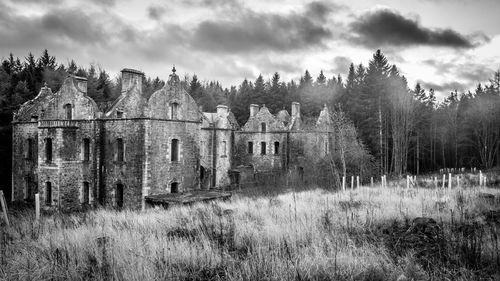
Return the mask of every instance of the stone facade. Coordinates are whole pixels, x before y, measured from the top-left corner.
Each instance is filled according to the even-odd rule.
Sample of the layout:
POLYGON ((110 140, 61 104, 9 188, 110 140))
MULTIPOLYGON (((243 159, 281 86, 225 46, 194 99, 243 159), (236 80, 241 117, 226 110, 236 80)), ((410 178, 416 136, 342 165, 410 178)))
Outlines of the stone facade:
POLYGON ((251 105, 249 119, 241 129, 232 113, 226 105, 219 105, 215 113, 202 112, 194 100, 182 87, 174 68, 165 86, 147 99, 142 92, 143 73, 132 69, 122 69, 122 93, 106 113, 100 112, 96 104, 86 93, 86 78, 71 76, 67 78, 58 92, 54 93, 46 86, 42 88, 38 96, 22 105, 13 118, 13 159, 12 200, 33 200, 35 193, 39 192, 43 207, 50 209, 73 210, 100 205, 121 208, 139 209, 147 207, 146 196, 156 194, 182 192, 199 189, 221 188, 234 185, 261 172, 280 172, 298 168, 302 173, 311 168, 306 159, 328 154, 334 142, 330 129, 328 108, 323 109, 316 125, 304 130, 298 103, 293 103, 291 116, 285 109, 273 116, 265 106, 251 105))

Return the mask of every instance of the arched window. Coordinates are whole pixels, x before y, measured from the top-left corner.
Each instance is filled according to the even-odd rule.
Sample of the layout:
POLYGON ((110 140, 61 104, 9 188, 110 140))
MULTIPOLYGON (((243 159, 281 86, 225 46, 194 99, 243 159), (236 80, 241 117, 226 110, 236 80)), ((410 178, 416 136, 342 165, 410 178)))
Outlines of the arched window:
POLYGON ((27 200, 31 199, 32 195, 32 180, 30 176, 26 176, 25 179, 25 184, 24 199, 27 200))
POLYGON ((261 130, 262 132, 266 132, 266 123, 262 122, 264 123, 261 123, 261 130))
POLYGON ((72 105, 70 104, 65 104, 64 107, 66 118, 67 120, 71 120, 72 118, 72 105))
POLYGON ((179 161, 179 140, 177 139, 172 139, 171 142, 171 160, 172 162, 176 162, 179 161))
POLYGON ((84 181, 82 186, 81 201, 82 204, 89 204, 89 194, 90 186, 89 182, 85 181, 84 181))
POLYGON ((121 209, 123 207, 124 201, 124 188, 123 184, 119 183, 117 185, 116 183, 115 198, 115 206, 119 209, 121 209))
POLYGON ((175 103, 171 103, 170 107, 171 113, 171 119, 174 120, 178 119, 178 116, 179 104, 174 102, 175 103))
POLYGON ((274 142, 274 154, 277 154, 275 155, 279 154, 279 149, 280 143, 278 142, 274 142))
POLYGON ((172 182, 170 186, 170 192, 173 193, 178 193, 179 191, 179 183, 177 182, 172 182))
POLYGON ((26 144, 26 156, 25 158, 29 160, 33 160, 34 158, 34 140, 32 138, 28 138, 26 144))
POLYGON ((253 154, 253 142, 248 142, 248 154, 253 154))
POLYGON ((45 189, 45 202, 46 206, 51 206, 52 204, 52 187, 51 182, 46 182, 45 189))
POLYGON ((53 159, 52 143, 52 139, 50 138, 46 138, 45 141, 45 155, 46 163, 51 163, 53 159))
POLYGON ((125 161, 124 160, 124 143, 122 138, 117 138, 116 141, 116 161, 121 162, 125 161))
POLYGON ((261 142, 261 155, 265 155, 266 153, 266 142, 261 142))
POLYGON ((82 150, 83 150, 82 154, 83 158, 83 161, 89 161, 90 159, 90 139, 88 138, 84 138, 82 143, 83 147, 82 150))

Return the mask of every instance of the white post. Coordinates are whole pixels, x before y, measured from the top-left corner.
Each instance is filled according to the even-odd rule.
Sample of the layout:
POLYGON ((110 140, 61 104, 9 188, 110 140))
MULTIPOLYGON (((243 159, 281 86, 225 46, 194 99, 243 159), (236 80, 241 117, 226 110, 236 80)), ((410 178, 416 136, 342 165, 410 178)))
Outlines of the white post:
POLYGON ((444 189, 445 188, 446 176, 444 173, 443 175, 442 188, 444 189))
POLYGON ((371 186, 373 189, 374 183, 373 176, 372 178, 371 176, 371 180, 370 184, 371 182, 371 186))
POLYGON ((359 190, 360 185, 360 181, 359 176, 356 176, 357 183, 357 187, 359 190))
POLYGON ((482 177, 482 173, 483 172, 479 171, 479 186, 482 186, 482 181, 483 181, 482 177))
POLYGON ((345 191, 346 187, 346 178, 344 175, 342 178, 342 190, 345 191))
POLYGON ((450 172, 449 175, 448 187, 451 191, 452 183, 452 175, 450 172))
POLYGON ((434 177, 434 186, 437 190, 438 186, 437 181, 437 177, 434 177))
POLYGON ((39 193, 36 193, 35 196, 35 205, 36 217, 36 221, 39 221, 40 217, 40 198, 39 193))
POLYGON ((351 176, 351 190, 353 190, 354 186, 354 176, 351 176))
POLYGON ((384 177, 382 174, 381 179, 381 186, 383 189, 384 185, 384 177))
POLYGON ((407 175, 406 180, 406 187, 408 190, 410 183, 409 180, 410 182, 409 175, 407 175))
POLYGON ((460 176, 458 175, 456 175, 457 184, 457 188, 460 188, 460 176))

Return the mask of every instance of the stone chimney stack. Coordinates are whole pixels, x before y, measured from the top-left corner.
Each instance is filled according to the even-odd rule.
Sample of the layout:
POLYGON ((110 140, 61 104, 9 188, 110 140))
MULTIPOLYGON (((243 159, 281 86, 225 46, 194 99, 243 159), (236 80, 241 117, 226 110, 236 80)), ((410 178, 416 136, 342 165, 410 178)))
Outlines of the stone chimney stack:
POLYGON ((256 115, 259 111, 259 105, 255 104, 250 104, 250 117, 252 117, 256 115))
POLYGON ((300 114, 300 103, 296 102, 292 102, 291 109, 292 113, 291 114, 292 117, 298 117, 302 116, 300 114))
POLYGON ((121 84, 122 82, 122 90, 120 91, 124 92, 128 90, 135 84, 139 87, 137 88, 142 89, 142 81, 144 74, 143 72, 137 70, 126 68, 125 68, 121 70, 122 79, 121 84))
POLYGON ((72 75, 73 80, 74 78, 74 83, 78 90, 79 90, 84 93, 87 93, 87 78, 83 77, 76 76, 72 75))
POLYGON ((228 107, 225 105, 218 105, 217 108, 217 116, 220 117, 226 117, 228 114, 228 107))

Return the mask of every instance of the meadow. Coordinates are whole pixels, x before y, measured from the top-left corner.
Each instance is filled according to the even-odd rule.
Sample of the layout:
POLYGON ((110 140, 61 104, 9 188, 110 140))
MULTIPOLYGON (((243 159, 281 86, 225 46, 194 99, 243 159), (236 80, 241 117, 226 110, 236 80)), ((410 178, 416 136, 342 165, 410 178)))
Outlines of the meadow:
POLYGON ((258 192, 235 193, 231 200, 165 209, 150 209, 144 212, 130 211, 96 210, 85 213, 44 215, 38 224, 34 219, 33 210, 14 210, 11 215, 11 227, 2 226, 0 233, 0 279, 5 280, 398 280, 500 280, 499 233, 499 208, 500 190, 492 187, 432 188, 405 188, 394 186, 383 188, 375 186, 337 192, 316 188, 291 189, 262 195, 258 192))

